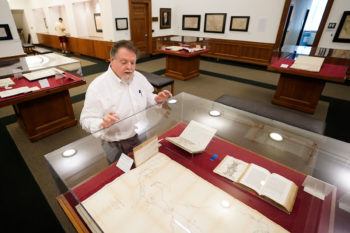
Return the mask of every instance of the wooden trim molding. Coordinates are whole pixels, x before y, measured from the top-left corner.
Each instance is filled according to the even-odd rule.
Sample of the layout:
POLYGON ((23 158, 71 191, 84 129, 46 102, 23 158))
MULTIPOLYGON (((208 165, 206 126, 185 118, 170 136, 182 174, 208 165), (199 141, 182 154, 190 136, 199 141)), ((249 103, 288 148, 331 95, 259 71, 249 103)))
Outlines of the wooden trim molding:
POLYGON ((291 3, 291 0, 285 0, 285 2, 281 18, 277 34, 274 46, 273 50, 274 49, 279 49, 281 46, 282 41, 283 33, 285 29, 287 21, 289 8, 291 3))
POLYGON ((63 194, 56 198, 59 204, 71 222, 77 231, 79 233, 90 233, 90 232, 81 220, 75 211, 64 196, 63 194))
POLYGON ((319 43, 320 39, 322 35, 327 21, 332 7, 333 5, 334 0, 328 0, 327 4, 324 11, 321 21, 316 34, 315 37, 312 47, 311 54, 314 54, 319 43))

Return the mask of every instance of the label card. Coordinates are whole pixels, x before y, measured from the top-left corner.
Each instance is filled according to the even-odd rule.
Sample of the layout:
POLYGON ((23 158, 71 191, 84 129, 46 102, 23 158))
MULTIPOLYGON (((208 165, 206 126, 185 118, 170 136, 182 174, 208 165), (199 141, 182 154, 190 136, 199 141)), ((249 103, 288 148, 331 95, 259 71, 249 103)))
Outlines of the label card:
POLYGON ((289 65, 287 64, 281 64, 280 67, 283 68, 288 68, 289 65))
POLYGON ((126 173, 127 172, 130 170, 134 161, 133 159, 126 155, 127 154, 122 153, 116 165, 117 167, 126 173))
POLYGON ((333 185, 327 183, 308 175, 305 179, 303 183, 304 189, 304 191, 322 200, 324 200, 327 195, 332 192, 335 188, 333 185))
POLYGON ((40 87, 43 88, 50 87, 50 85, 47 79, 42 79, 40 80, 39 81, 40 87))

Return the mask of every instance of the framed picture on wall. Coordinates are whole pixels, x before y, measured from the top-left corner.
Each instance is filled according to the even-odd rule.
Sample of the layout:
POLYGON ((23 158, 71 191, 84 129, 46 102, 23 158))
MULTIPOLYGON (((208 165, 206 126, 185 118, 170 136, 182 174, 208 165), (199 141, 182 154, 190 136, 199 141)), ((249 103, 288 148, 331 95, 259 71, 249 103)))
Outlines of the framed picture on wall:
POLYGON ((171 8, 160 8, 160 29, 167 29, 171 28, 171 8))
POLYGON ((248 16, 231 16, 230 29, 230 31, 248 31, 250 17, 248 16))
POLYGON ((116 30, 127 30, 128 28, 128 22, 127 18, 115 18, 116 28, 116 30))
POLYGON ((13 39, 10 28, 8 24, 0 24, 0 40, 11 40, 13 39))
POLYGON ((102 32, 102 27, 101 14, 99 13, 94 13, 94 20, 95 24, 96 32, 102 32))
POLYGON ((201 15, 183 15, 182 26, 182 30, 186 30, 199 31, 200 29, 200 23, 201 15))
POLYGON ((206 13, 205 15, 205 19, 204 32, 217 33, 224 33, 225 31, 226 13, 206 13))
POLYGON ((350 43, 350 11, 344 11, 338 27, 334 37, 333 40, 335 42, 341 42, 350 43))

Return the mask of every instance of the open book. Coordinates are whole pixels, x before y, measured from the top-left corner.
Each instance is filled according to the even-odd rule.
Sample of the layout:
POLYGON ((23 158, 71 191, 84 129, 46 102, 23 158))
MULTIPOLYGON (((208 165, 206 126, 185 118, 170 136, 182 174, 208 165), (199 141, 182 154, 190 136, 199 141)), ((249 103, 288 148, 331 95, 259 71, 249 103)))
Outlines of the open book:
POLYGON ((190 153, 199 153, 204 151, 211 140, 215 134, 217 130, 192 120, 181 134, 180 136, 176 137, 166 137, 166 140, 174 144, 190 153))
POLYGON ((241 160, 239 160, 227 155, 214 170, 214 172, 231 180, 239 184, 252 190, 265 200, 266 200, 279 208, 284 211, 288 213, 292 211, 296 197, 298 189, 297 185, 290 180, 282 176, 275 173, 271 173, 266 169, 253 163, 249 164, 241 160))

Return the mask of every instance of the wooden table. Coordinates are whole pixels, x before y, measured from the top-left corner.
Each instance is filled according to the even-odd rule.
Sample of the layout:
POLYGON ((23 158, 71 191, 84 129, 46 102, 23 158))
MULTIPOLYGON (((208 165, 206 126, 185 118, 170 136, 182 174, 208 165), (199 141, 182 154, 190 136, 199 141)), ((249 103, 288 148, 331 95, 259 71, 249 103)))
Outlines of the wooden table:
POLYGON ((346 79, 346 73, 349 66, 324 63, 319 72, 313 72, 289 68, 293 64, 294 60, 286 58, 273 58, 272 63, 268 66, 268 70, 274 71, 280 73, 280 77, 275 94, 272 100, 272 103, 293 109, 312 114, 314 113, 323 90, 326 82, 329 81, 340 83, 344 83, 346 79), (288 68, 282 68, 281 64, 287 64, 288 68))
POLYGON ((199 74, 199 66, 200 56, 202 53, 206 53, 208 50, 205 49, 200 51, 192 52, 182 51, 184 50, 178 51, 174 51, 162 49, 160 52, 166 54, 166 70, 165 75, 172 78, 182 80, 187 80, 198 76, 199 74))
MULTIPOLYGON (((4 98, 0 98, 0 107, 11 105, 13 105, 14 110, 20 124, 26 132, 31 141, 36 141, 50 135, 77 124, 77 120, 75 118, 69 93, 69 89, 75 87, 82 85, 86 83, 82 78, 66 72, 63 78, 55 80, 55 77, 47 77, 50 87, 44 88, 40 88, 40 85, 38 81, 29 81, 23 77, 17 80, 12 77, 15 83, 14 88, 26 86, 31 87, 37 86, 41 90, 4 98)), ((0 91, 4 91, 4 87, 0 87, 0 91)))

